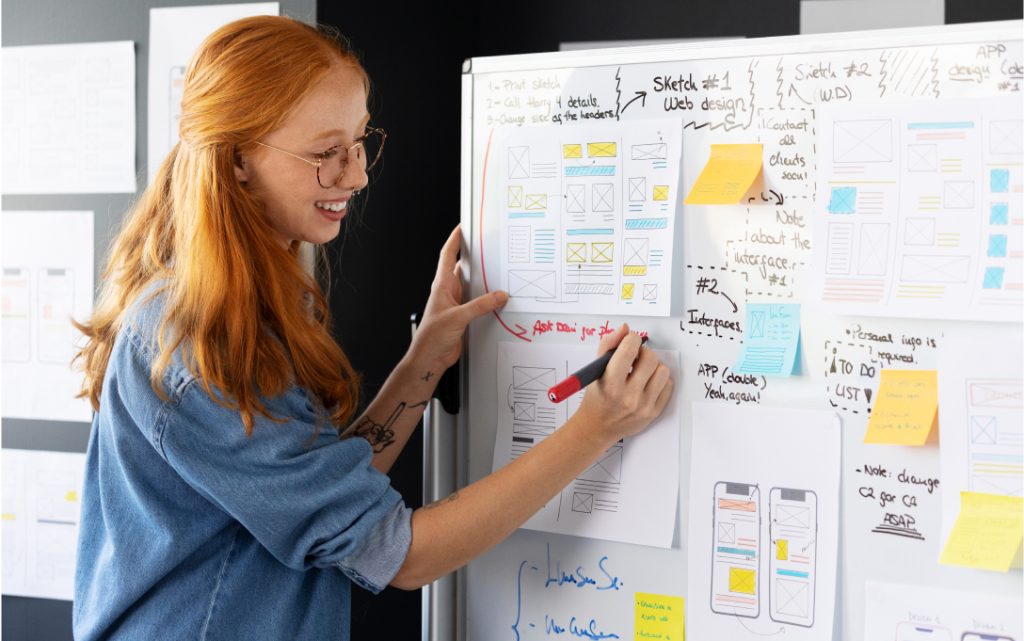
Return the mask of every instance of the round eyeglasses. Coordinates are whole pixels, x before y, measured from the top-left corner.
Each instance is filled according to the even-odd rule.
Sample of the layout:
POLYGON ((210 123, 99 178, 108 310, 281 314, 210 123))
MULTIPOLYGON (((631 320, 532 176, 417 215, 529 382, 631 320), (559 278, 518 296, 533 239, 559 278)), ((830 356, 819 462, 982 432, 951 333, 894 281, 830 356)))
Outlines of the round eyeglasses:
POLYGON ((313 155, 313 160, 277 147, 255 140, 258 145, 284 153, 317 168, 317 179, 320 186, 325 189, 332 188, 340 181, 351 161, 358 164, 368 173, 380 160, 387 135, 383 128, 367 127, 363 135, 352 146, 338 145, 313 155))

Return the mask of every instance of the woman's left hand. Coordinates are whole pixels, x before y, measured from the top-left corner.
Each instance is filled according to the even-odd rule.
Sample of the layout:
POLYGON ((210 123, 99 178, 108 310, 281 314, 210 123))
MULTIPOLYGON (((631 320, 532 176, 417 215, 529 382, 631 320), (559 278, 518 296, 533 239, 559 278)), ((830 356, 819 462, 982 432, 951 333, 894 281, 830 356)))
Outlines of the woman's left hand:
POLYGON ((458 257, 462 237, 460 226, 456 226, 441 250, 437 271, 425 309, 423 318, 416 332, 408 354, 412 359, 439 375, 458 360, 462 350, 462 338, 469 323, 476 318, 493 312, 507 303, 508 295, 503 291, 490 292, 462 304, 461 262, 458 257))

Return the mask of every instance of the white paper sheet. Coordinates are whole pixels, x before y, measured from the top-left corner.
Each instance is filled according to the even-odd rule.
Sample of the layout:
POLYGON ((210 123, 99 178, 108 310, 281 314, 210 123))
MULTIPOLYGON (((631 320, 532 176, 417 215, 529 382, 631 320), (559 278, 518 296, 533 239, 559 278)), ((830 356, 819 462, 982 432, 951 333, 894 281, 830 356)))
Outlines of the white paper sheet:
POLYGON ((221 26, 238 19, 256 15, 279 15, 279 2, 156 8, 150 10, 147 163, 148 183, 179 137, 180 103, 184 82, 184 73, 194 52, 206 37, 221 26))
MULTIPOLYGON (((522 526, 528 529, 668 548, 673 538, 679 482, 679 431, 678 402, 673 398, 655 423, 639 435, 625 439, 611 448, 522 526)), ((557 405, 547 398, 547 389, 596 358, 592 347, 552 345, 532 346, 499 342, 497 375, 499 406, 498 426, 492 469, 497 470, 527 451, 561 426, 579 408, 584 391, 557 405)), ((657 354, 669 366, 674 380, 679 380, 678 353, 658 350, 657 354)))
POLYGON ((820 107, 818 133, 818 176, 816 228, 816 288, 828 311, 848 314, 974 320, 1019 321, 1024 310, 1024 204, 1021 196, 1024 174, 1022 145, 1024 110, 1016 97, 998 97, 972 100, 950 100, 921 109, 920 103, 839 104, 820 107))
POLYGON ((11 47, 3 47, 3 194, 21 194, 135 193, 136 189, 135 158, 135 55, 133 42, 98 43, 11 47))
POLYGON ((673 233, 676 210, 681 141, 678 121, 655 120, 607 125, 565 125, 559 128, 527 127, 503 131, 493 153, 486 189, 496 189, 496 209, 484 223, 500 236, 501 259, 500 284, 511 295, 506 311, 668 316, 670 308, 673 233))
POLYGON ((74 398, 81 388, 81 375, 69 365, 82 335, 71 325, 71 318, 86 320, 92 312, 94 276, 93 211, 4 211, 2 215, 3 278, 2 295, 2 411, 4 417, 73 421, 91 421, 92 411, 88 400, 74 398))
POLYGON ((3 448, 2 453, 3 476, 2 517, 3 525, 2 594, 52 599, 72 600, 82 486, 85 464, 85 454, 21 450, 3 448))
POLYGON ((865 640, 926 641, 1020 641, 1024 635, 1022 623, 1022 606, 1019 599, 996 594, 936 589, 919 585, 903 585, 869 580, 865 586, 865 640))
POLYGON ((835 602, 839 513, 840 441, 839 418, 829 411, 694 403, 693 408, 693 433, 689 506, 687 622, 687 637, 697 639, 757 639, 766 635, 785 634, 785 639, 832 639, 835 602))
POLYGON ((1020 326, 1008 326, 1000 331, 968 332, 963 329, 947 331, 941 344, 939 366, 939 415, 942 491, 942 541, 946 541, 959 512, 961 490, 1019 497, 1024 493, 1024 365, 1021 361, 1024 345, 1020 326))

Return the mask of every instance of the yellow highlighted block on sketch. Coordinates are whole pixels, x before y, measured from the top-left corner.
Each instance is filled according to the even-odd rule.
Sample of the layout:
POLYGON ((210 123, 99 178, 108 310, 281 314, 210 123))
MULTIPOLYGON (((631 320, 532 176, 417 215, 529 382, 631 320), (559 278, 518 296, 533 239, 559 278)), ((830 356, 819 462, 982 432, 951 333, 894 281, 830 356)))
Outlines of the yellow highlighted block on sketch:
POLYGON ((613 157, 617 156, 617 144, 613 142, 595 142, 591 143, 588 143, 588 157, 613 157))
POLYGON ((611 263, 613 258, 613 248, 614 244, 611 242, 592 242, 592 263, 611 263))
POLYGON ((5 521, 15 521, 16 519, 16 515, 12 513, 3 513, 2 516, 2 520, 5 521))
POLYGON ((525 209, 529 211, 542 210, 547 209, 548 200, 546 194, 526 194, 525 199, 525 209))
POLYGON ((756 570, 733 567, 729 567, 729 592, 748 594, 752 595, 756 594, 756 570))
POLYGON ((628 265, 623 267, 623 276, 645 276, 647 273, 647 266, 643 265, 628 265))
POLYGON ((653 200, 658 201, 665 201, 669 200, 669 185, 654 185, 653 194, 653 200))
POLYGON ((587 254, 586 251, 586 243, 567 243, 566 250, 566 263, 585 263, 587 254))
POLYGON ((78 496, 76 491, 70 490, 65 494, 64 499, 67 502, 78 502, 78 496))
POLYGON ((621 296, 622 300, 632 300, 634 295, 635 285, 632 283, 625 283, 622 285, 621 296))
POLYGON ((776 543, 777 553, 777 560, 788 560, 788 540, 783 539, 779 539, 776 543))
POLYGON ((563 144, 563 158, 567 159, 582 158, 582 144, 563 144))

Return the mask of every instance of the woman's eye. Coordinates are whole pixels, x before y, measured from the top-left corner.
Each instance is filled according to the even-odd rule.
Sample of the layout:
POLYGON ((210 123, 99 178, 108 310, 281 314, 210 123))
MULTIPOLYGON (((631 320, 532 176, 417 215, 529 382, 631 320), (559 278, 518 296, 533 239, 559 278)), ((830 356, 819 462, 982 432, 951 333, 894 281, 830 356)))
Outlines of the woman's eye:
POLYGON ((313 155, 318 159, 323 160, 328 159, 336 155, 339 151, 335 148, 333 148, 313 155))

